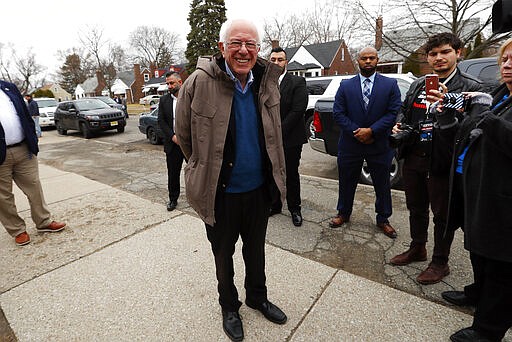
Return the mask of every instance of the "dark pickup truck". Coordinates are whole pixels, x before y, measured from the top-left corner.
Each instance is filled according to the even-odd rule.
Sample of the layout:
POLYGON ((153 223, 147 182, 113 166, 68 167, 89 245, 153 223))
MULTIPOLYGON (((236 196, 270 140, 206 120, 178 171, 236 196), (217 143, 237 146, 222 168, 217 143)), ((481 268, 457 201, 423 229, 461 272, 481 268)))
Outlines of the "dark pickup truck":
MULTIPOLYGON (((309 143, 312 149, 320 152, 329 154, 336 157, 338 153, 337 146, 340 132, 340 128, 334 121, 332 113, 333 112, 334 96, 317 99, 315 104, 312 124, 311 135, 309 139, 309 143)), ((402 102, 405 98, 405 95, 410 86, 415 79, 409 75, 394 74, 390 74, 391 77, 396 78, 401 94, 402 102)), ((401 182, 401 167, 395 157, 392 162, 392 167, 390 173, 391 186, 395 186, 401 182)), ((361 171, 360 181, 365 184, 373 184, 365 162, 361 171)))
MULTIPOLYGON (((326 98, 324 99, 320 99, 316 102, 313 120, 314 132, 310 138, 309 143, 312 148, 317 151, 329 154, 336 157, 338 153, 338 141, 340 133, 340 128, 335 122, 332 114, 333 110, 334 98, 326 98)), ((391 185, 394 186, 400 183, 401 179, 401 168, 399 162, 394 157, 390 174, 391 185)), ((372 184, 371 176, 370 175, 365 162, 362 167, 360 179, 361 183, 368 184, 372 184)))

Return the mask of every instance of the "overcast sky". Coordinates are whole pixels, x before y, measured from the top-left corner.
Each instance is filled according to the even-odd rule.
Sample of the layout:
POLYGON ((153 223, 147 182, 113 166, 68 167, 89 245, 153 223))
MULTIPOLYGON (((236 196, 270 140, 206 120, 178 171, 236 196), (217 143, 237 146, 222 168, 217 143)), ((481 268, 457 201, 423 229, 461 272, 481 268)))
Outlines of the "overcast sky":
MULTIPOLYGON (((80 45, 78 36, 80 32, 87 32, 87 27, 101 27, 105 37, 120 44, 124 48, 128 48, 128 35, 139 25, 158 26, 180 35, 182 48, 186 48, 186 36, 189 31, 187 19, 191 0, 145 1, 91 0, 79 2, 64 0, 26 0, 21 2, 13 1, 2 1, 0 43, 6 44, 13 43, 19 53, 25 53, 30 46, 36 55, 36 61, 48 68, 48 73, 53 73, 61 65, 56 56, 57 50, 64 50, 80 45)), ((270 19, 276 16, 303 12, 314 7, 314 0, 225 0, 228 18, 248 17, 262 26, 265 19, 270 19)), ((367 0, 369 5, 382 2, 379 0, 367 0)))

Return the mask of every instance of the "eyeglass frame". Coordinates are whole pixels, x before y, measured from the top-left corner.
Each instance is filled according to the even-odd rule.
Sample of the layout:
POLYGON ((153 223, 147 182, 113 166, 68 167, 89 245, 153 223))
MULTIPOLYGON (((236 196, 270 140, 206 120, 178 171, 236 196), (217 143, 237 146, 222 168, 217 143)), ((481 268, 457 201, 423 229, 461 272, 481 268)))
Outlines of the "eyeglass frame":
POLYGON ((249 51, 255 51, 261 47, 261 44, 256 42, 250 42, 252 41, 246 42, 238 41, 234 40, 236 41, 226 42, 224 43, 230 48, 234 50, 240 50, 242 47, 243 45, 249 51), (250 44, 249 46, 246 44, 250 44))

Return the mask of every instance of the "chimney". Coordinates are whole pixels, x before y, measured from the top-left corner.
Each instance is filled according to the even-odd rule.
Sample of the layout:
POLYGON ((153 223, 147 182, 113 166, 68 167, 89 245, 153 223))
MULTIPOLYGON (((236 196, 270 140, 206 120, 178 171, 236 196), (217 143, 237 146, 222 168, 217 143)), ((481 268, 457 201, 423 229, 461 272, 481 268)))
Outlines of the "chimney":
POLYGON ((379 51, 382 47, 383 43, 383 20, 382 16, 379 16, 376 21, 376 28, 375 45, 375 49, 379 51))
POLYGON ((279 47, 279 40, 272 40, 271 43, 271 48, 273 49, 279 47))

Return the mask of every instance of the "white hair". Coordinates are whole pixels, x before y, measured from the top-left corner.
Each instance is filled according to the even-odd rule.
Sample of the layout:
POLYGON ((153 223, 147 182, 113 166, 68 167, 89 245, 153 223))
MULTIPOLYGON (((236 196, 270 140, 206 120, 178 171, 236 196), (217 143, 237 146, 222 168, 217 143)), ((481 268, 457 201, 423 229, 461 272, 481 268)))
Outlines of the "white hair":
POLYGON ((261 43, 262 32, 260 27, 250 20, 246 19, 228 19, 227 21, 222 24, 220 31, 219 38, 219 42, 227 43, 226 42, 228 38, 228 35, 234 23, 241 23, 241 22, 253 27, 257 34, 257 43, 261 43))

